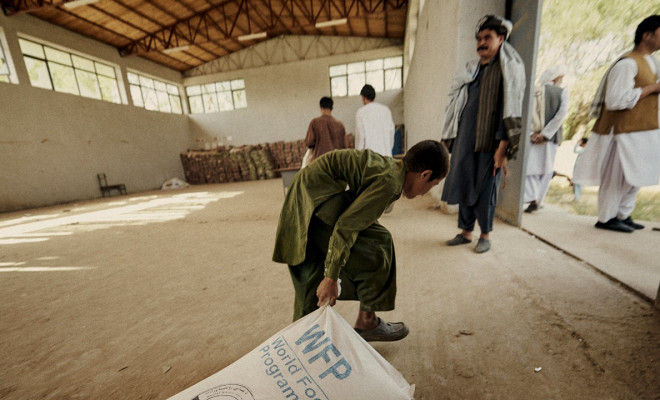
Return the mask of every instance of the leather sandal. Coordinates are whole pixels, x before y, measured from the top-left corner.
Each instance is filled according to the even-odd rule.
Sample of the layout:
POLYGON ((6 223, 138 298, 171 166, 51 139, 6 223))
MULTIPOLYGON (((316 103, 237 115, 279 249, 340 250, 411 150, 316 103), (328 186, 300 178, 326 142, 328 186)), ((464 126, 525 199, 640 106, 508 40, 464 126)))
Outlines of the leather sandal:
POLYGON ((402 322, 391 323, 383 321, 381 318, 378 318, 378 324, 376 328, 369 330, 362 330, 354 328, 357 333, 367 342, 376 341, 397 341, 403 339, 408 335, 409 331, 408 327, 402 322))

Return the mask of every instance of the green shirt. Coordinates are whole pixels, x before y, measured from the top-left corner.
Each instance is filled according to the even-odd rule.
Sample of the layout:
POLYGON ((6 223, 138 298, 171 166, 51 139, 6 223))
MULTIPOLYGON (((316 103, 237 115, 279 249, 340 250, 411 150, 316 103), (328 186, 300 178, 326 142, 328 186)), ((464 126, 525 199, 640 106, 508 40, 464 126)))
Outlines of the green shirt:
POLYGON ((295 265, 304 262, 307 242, 309 224, 313 215, 334 228, 329 244, 329 249, 325 259, 325 276, 337 280, 341 269, 346 263, 359 232, 376 222, 388 205, 401 196, 406 171, 402 161, 380 155, 370 150, 359 150, 348 149, 333 151, 325 154, 297 173, 291 184, 281 211, 272 261, 295 265))

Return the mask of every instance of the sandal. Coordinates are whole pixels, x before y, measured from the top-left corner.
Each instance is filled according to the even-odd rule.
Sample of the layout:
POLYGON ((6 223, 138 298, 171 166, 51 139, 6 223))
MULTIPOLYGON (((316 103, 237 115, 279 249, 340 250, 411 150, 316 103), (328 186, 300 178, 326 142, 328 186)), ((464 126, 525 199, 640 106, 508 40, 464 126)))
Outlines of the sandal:
POLYGON ((357 333, 367 342, 374 341, 397 341, 403 339, 408 335, 409 331, 408 327, 402 322, 391 323, 383 321, 381 318, 378 318, 378 324, 376 328, 369 330, 362 330, 354 328, 357 333))

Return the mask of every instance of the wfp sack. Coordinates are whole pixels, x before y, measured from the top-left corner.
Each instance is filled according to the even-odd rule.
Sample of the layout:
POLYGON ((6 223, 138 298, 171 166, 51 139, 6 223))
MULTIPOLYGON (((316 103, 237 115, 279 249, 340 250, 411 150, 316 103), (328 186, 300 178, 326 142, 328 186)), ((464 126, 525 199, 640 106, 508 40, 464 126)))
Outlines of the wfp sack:
POLYGON ((368 399, 391 400, 413 400, 414 385, 410 385, 400 373, 355 332, 353 328, 330 306, 325 306, 290 325, 226 368, 170 398, 170 400, 301 400, 305 399, 322 400, 363 400, 368 399))

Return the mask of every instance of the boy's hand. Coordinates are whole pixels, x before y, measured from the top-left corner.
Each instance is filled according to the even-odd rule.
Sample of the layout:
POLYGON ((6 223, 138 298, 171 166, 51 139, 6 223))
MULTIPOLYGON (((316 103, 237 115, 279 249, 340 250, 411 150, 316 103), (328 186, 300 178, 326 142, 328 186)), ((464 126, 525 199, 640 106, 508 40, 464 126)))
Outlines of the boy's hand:
POLYGON ((317 304, 320 307, 327 303, 331 306, 335 306, 338 295, 339 295, 338 290, 337 280, 325 277, 317 289, 316 293, 319 300, 317 304))

